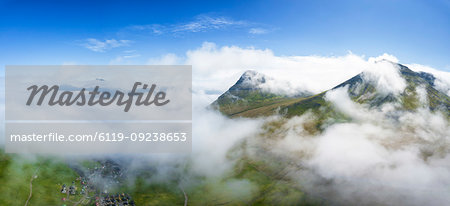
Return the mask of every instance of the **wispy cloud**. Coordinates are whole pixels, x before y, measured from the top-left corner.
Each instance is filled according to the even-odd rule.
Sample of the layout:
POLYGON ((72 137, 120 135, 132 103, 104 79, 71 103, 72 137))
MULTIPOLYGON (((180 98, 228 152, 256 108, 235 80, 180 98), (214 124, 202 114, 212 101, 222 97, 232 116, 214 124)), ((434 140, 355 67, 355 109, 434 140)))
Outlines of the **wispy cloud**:
POLYGON ((264 34, 268 33, 268 30, 267 29, 259 28, 251 28, 249 31, 250 34, 264 34))
POLYGON ((223 17, 213 17, 202 15, 203 16, 198 16, 195 20, 190 22, 174 26, 172 29, 172 32, 200 32, 212 30, 216 30, 223 29, 227 27, 236 26, 244 26, 248 23, 244 21, 236 21, 229 18, 223 17))
POLYGON ((135 25, 127 27, 126 29, 129 29, 135 31, 148 31, 153 34, 162 34, 166 32, 167 28, 164 26, 157 24, 150 24, 148 25, 135 25))
MULTIPOLYGON (((268 33, 274 30, 272 26, 243 20, 237 20, 229 17, 209 15, 198 15, 191 20, 191 21, 177 22, 166 24, 153 24, 133 25, 125 27, 118 31, 118 36, 122 37, 126 36, 127 38, 139 36, 139 37, 151 35, 156 36, 162 35, 176 37, 183 36, 184 34, 220 31, 229 31, 231 30, 239 32, 248 33, 254 35, 260 35, 268 33)), ((123 39, 106 39, 102 40, 93 38, 87 38, 89 39, 82 40, 80 45, 95 52, 105 52, 114 48, 129 46, 134 41, 123 39)), ((116 59, 120 61, 126 59, 124 55, 116 59)), ((131 55, 132 59, 136 55, 131 55)))
POLYGON ((93 38, 88 38, 90 39, 86 39, 82 45, 83 46, 86 48, 95 52, 104 52, 113 48, 128 46, 133 42, 130 40, 121 40, 111 39, 107 39, 103 41, 93 38))
POLYGON ((124 29, 129 30, 142 32, 146 32, 154 35, 169 34, 176 35, 190 33, 195 33, 215 31, 233 29, 240 29, 247 32, 250 27, 250 33, 255 34, 263 34, 270 31, 259 24, 251 22, 244 20, 238 20, 223 16, 200 15, 195 17, 192 21, 175 23, 171 24, 159 24, 137 25, 130 26, 124 29))
POLYGON ((131 60, 132 59, 137 58, 141 56, 136 50, 127 50, 122 52, 122 55, 116 56, 116 58, 112 59, 110 62, 110 64, 127 64, 132 63, 131 60))

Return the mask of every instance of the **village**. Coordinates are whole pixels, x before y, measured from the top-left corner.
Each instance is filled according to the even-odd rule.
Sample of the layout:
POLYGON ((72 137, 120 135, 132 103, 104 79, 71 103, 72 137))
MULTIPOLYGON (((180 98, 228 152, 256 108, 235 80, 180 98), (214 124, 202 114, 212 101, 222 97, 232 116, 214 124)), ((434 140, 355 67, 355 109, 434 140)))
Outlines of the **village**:
POLYGON ((98 175, 106 175, 111 176, 115 179, 121 175, 121 172, 109 162, 107 161, 102 163, 97 167, 92 168, 88 168, 88 174, 85 176, 80 172, 82 176, 80 176, 70 183, 70 186, 65 183, 62 184, 59 192, 63 194, 63 197, 61 198, 62 206, 73 205, 85 205, 108 206, 134 206, 135 202, 128 193, 123 192, 109 193, 108 190, 108 184, 100 185, 95 182, 95 178, 98 178, 98 175))

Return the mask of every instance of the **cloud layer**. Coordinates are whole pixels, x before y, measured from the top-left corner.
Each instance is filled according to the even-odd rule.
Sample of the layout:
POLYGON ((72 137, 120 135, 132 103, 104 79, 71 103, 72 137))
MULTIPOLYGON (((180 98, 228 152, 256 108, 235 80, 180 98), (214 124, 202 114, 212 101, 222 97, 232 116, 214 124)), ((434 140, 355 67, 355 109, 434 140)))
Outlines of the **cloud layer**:
MULTIPOLYGON (((376 84, 382 91, 398 93, 404 89, 405 85, 398 72, 398 68, 389 62, 399 62, 394 56, 386 54, 378 57, 366 59, 364 56, 360 56, 350 53, 344 56, 333 56, 329 57, 313 56, 277 56, 270 49, 243 48, 235 46, 228 46, 218 47, 215 43, 205 42, 201 47, 187 52, 183 62, 180 56, 177 63, 193 65, 194 90, 215 91, 218 93, 224 92, 237 81, 244 71, 249 70, 254 70, 273 78, 280 82, 287 82, 291 86, 288 88, 276 88, 275 84, 273 90, 280 90, 299 91, 306 90, 314 93, 318 93, 332 88, 358 74, 364 71, 366 80, 376 80, 376 84)), ((450 73, 446 72, 442 72, 431 68, 419 65, 412 65, 413 70, 429 72, 437 75, 436 88, 449 93, 450 77, 450 73)))

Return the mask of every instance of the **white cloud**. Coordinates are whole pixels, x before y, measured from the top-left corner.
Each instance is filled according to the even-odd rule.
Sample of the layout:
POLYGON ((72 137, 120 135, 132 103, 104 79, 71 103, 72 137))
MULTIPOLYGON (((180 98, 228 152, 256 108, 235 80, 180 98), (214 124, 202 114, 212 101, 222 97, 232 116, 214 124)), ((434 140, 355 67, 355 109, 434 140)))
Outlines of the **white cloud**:
POLYGON ((104 52, 113 48, 128 46, 133 42, 130 40, 125 40, 107 39, 103 41, 99 40, 98 40, 94 38, 90 38, 85 40, 85 43, 82 44, 84 47, 95 52, 104 52))
MULTIPOLYGON (((350 99, 344 87, 327 93, 326 99, 335 105, 338 110, 352 118, 350 122, 333 124, 317 135, 305 134, 303 130, 303 125, 315 117, 308 114, 290 119, 279 130, 283 132, 272 132, 278 136, 271 136, 276 142, 271 142, 262 147, 268 147, 279 156, 286 157, 285 161, 294 161, 305 169, 292 168, 291 177, 298 180, 300 185, 313 196, 326 198, 328 203, 342 205, 444 205, 450 200, 448 195, 450 191, 447 186, 450 182, 450 166, 449 162, 450 134, 449 122, 443 114, 430 112, 427 108, 422 108, 415 112, 403 112, 390 109, 370 109, 364 105, 357 104, 350 99), (276 145, 271 147, 266 145, 276 145), (392 118, 393 113, 396 117, 392 118)), ((390 108, 388 104, 384 106, 390 108)))
MULTIPOLYGON (((372 82, 376 86, 377 90, 383 94, 391 93, 396 94, 403 92, 406 87, 406 82, 401 76, 398 66, 389 61, 381 61, 387 59, 384 59, 385 53, 383 56, 374 58, 369 58, 368 64, 366 68, 363 72, 363 78, 367 81, 372 82), (383 60, 371 61, 374 59, 381 59, 383 60)), ((390 58, 392 59, 396 57, 390 58)))
POLYGON ((172 30, 172 32, 201 32, 211 30, 216 30, 225 28, 231 26, 239 26, 244 25, 247 23, 244 21, 236 21, 229 18, 223 17, 213 17, 204 15, 200 15, 202 16, 199 16, 193 21, 186 23, 174 26, 172 30))
POLYGON ((444 93, 450 96, 450 72, 446 72, 435 69, 428 66, 417 64, 405 64, 412 70, 418 72, 424 72, 431 73, 436 78, 434 84, 435 84, 435 88, 444 93))
MULTIPOLYGON (((194 88, 202 90, 211 90, 226 91, 230 86, 234 84, 243 72, 247 70, 254 70, 262 73, 279 81, 286 81, 294 88, 299 88, 316 93, 327 90, 366 70, 383 77, 396 72, 395 68, 389 66, 382 63, 377 63, 366 60, 362 56, 358 56, 351 53, 338 57, 334 56, 330 57, 310 56, 276 56, 271 50, 267 49, 243 48, 235 46, 229 46, 217 47, 214 43, 206 42, 200 48, 186 52, 186 64, 193 65, 194 88)), ((385 78, 388 84, 396 80, 394 76, 385 78)), ((396 89, 400 88, 403 85, 399 85, 396 89)))
POLYGON ((240 141, 247 137, 257 134, 263 120, 241 119, 230 119, 214 111, 208 110, 204 108, 194 108, 193 125, 193 134, 195 134, 192 149, 193 169, 195 173, 211 176, 220 176, 225 172, 231 169, 233 161, 227 158, 227 154, 231 148, 240 141))
POLYGON ((152 58, 148 60, 147 64, 152 65, 176 65, 181 64, 182 59, 176 55, 172 53, 170 53, 156 58, 152 58))
POLYGON ((355 120, 357 121, 370 118, 371 117, 366 117, 366 113, 367 113, 362 106, 356 103, 350 99, 347 90, 348 90, 348 86, 338 88, 327 92, 325 96, 326 100, 334 103, 334 105, 337 110, 349 115, 351 117, 355 120))
POLYGON ((249 31, 250 34, 264 34, 268 33, 268 30, 261 28, 251 28, 249 31))
POLYGON ((381 61, 386 60, 396 63, 398 63, 399 62, 397 58, 395 56, 385 53, 381 54, 383 55, 377 57, 373 57, 369 58, 368 62, 377 62, 381 61))

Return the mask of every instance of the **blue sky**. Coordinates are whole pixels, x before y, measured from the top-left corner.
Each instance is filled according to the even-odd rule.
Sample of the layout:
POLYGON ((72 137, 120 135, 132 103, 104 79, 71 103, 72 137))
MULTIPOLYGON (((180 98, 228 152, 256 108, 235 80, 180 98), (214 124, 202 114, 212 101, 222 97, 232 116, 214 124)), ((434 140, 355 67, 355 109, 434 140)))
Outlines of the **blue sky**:
POLYGON ((215 43, 220 46, 231 45, 273 50, 276 55, 306 55, 335 56, 345 55, 350 51, 358 55, 377 56, 386 53, 394 55, 403 63, 417 63, 431 66, 437 69, 450 71, 450 0, 427 1, 411 0, 382 0, 326 1, 322 0, 294 1, 233 1, 121 1, 114 0, 102 1, 59 0, 49 1, 18 1, 0 0, 0 7, 0 58, 1 66, 15 64, 61 64, 66 63, 89 64, 108 64, 118 58, 124 58, 135 64, 145 64, 150 59, 169 53, 183 56, 187 50, 198 48, 206 41, 215 43))

